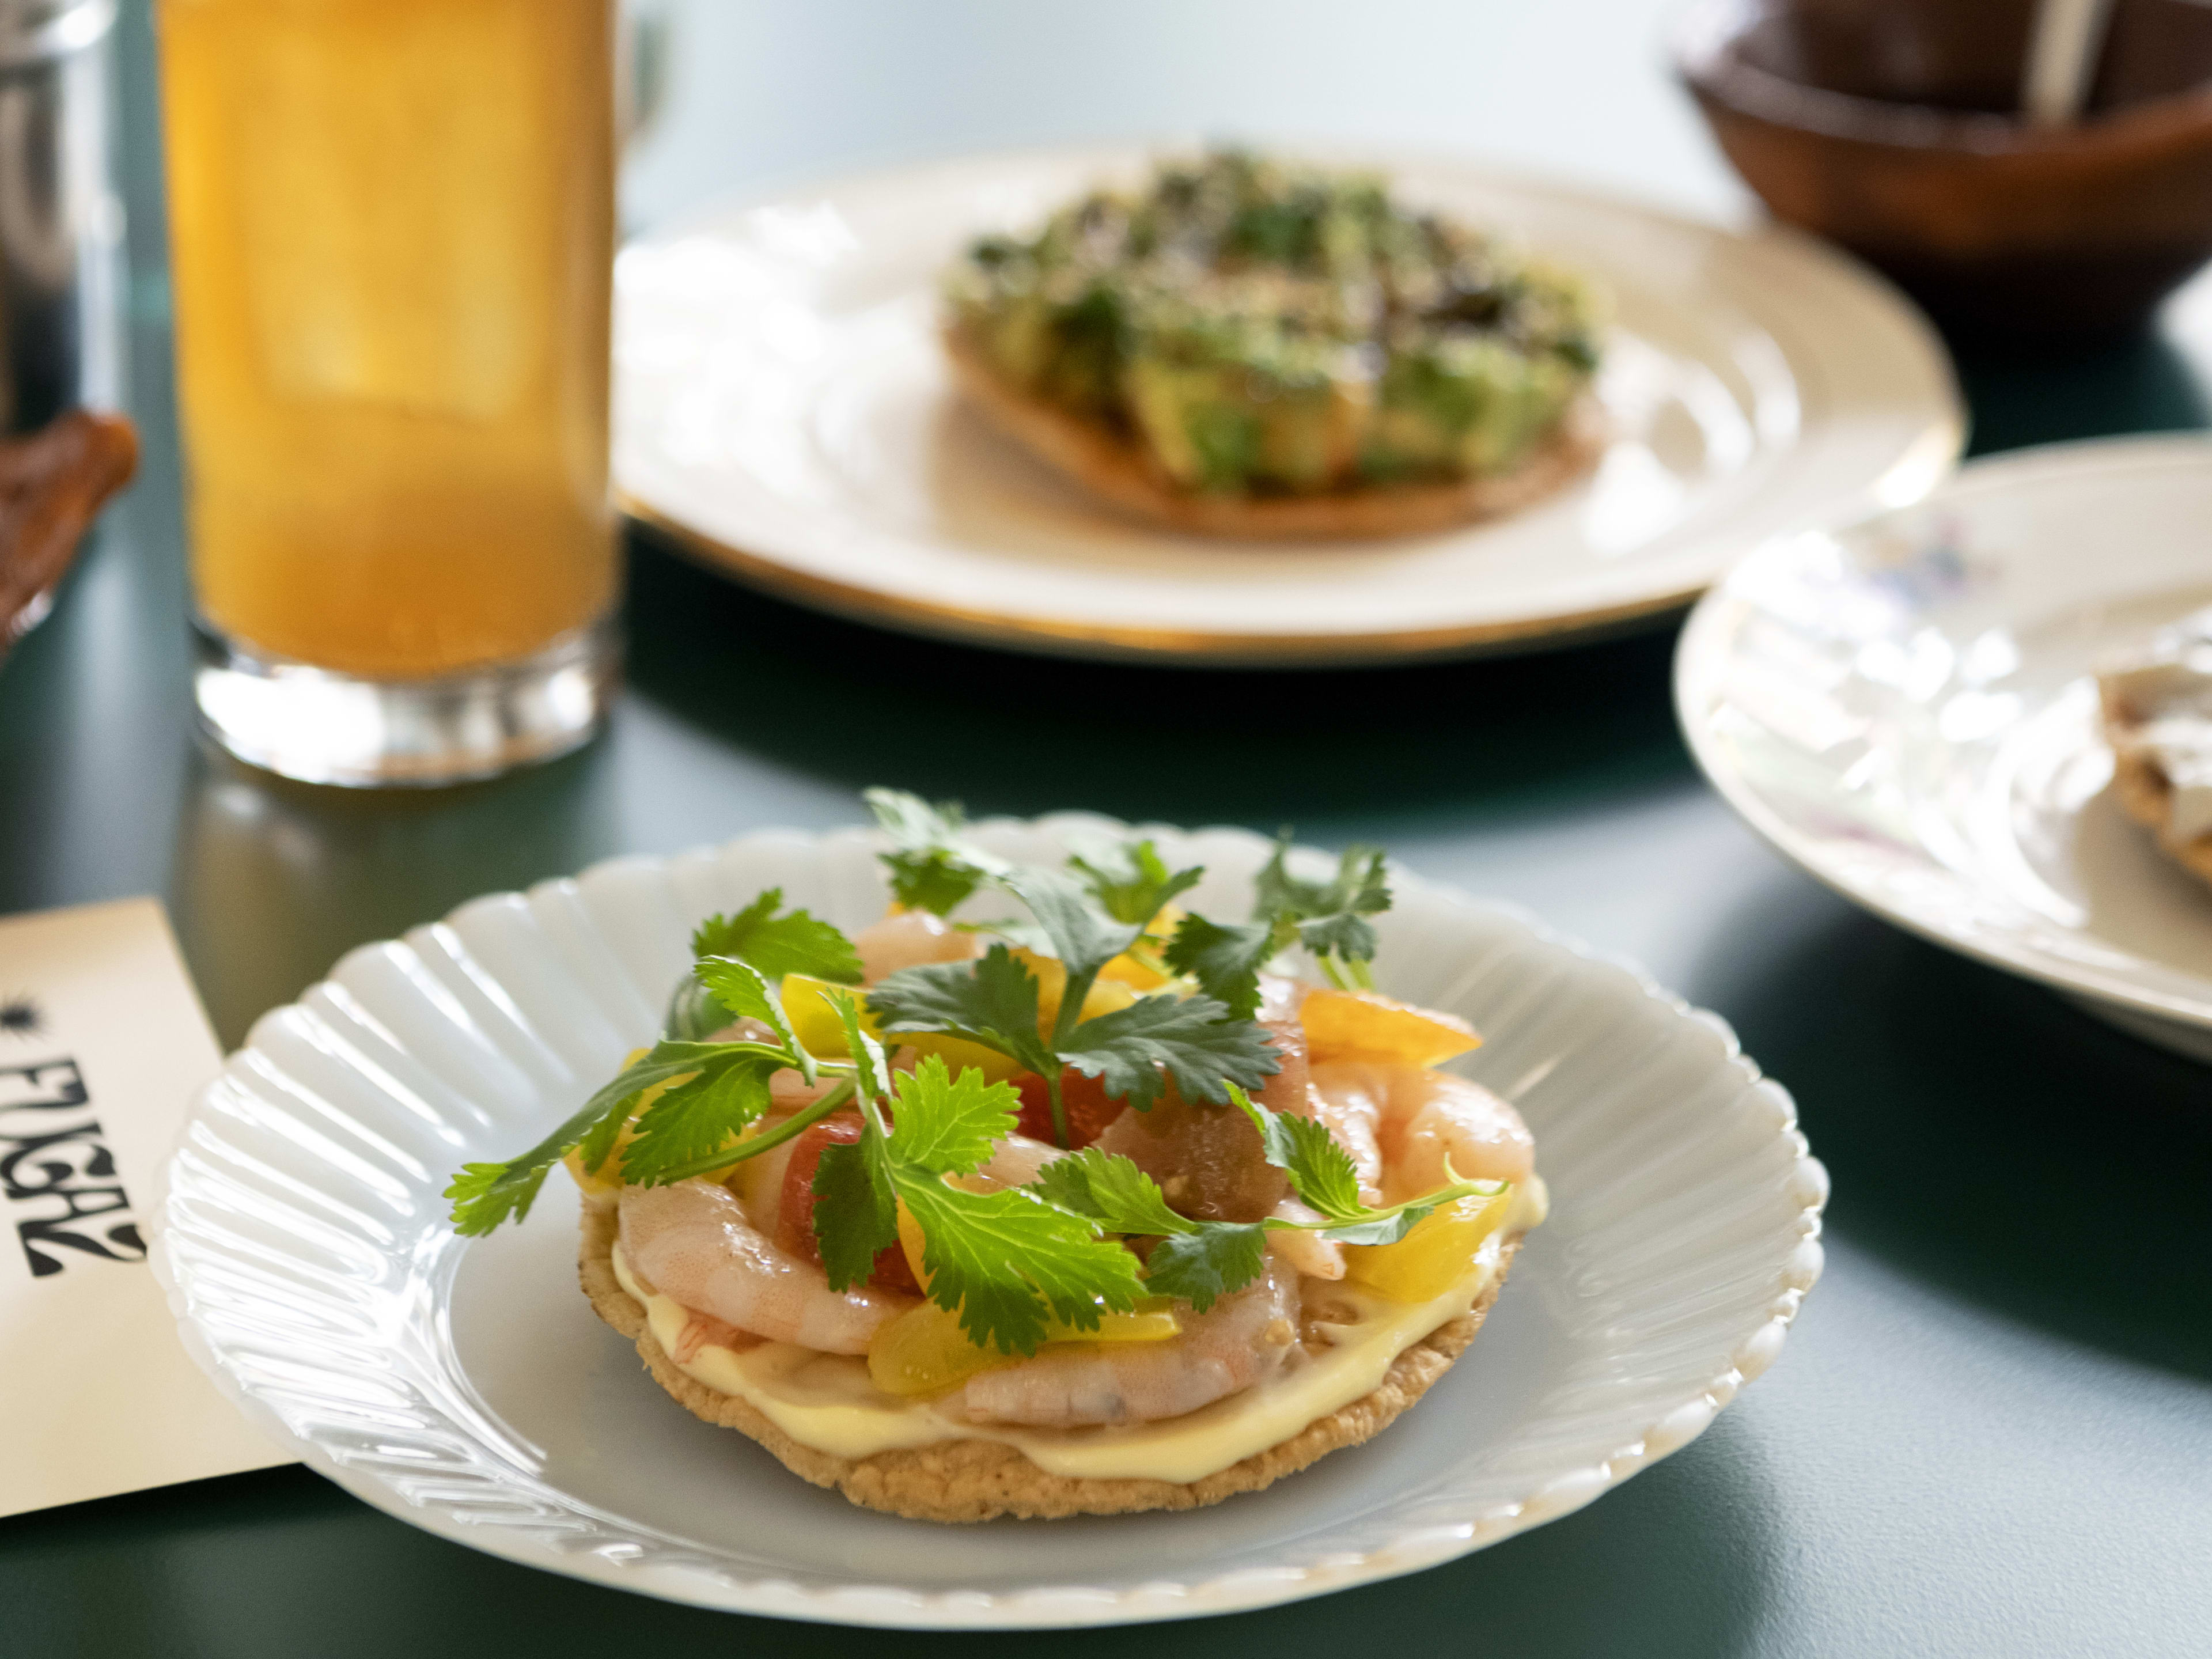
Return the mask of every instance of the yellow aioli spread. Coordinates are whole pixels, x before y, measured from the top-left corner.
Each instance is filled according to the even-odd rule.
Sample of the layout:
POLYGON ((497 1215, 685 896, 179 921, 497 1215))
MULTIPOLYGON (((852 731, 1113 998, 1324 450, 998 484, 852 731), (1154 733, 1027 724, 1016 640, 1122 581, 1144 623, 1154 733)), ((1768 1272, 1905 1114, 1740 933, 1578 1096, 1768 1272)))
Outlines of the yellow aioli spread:
MULTIPOLYGON (((1398 1354, 1469 1309, 1497 1276, 1504 1237, 1539 1224, 1549 1208, 1544 1183, 1534 1175, 1518 1189, 1508 1222, 1483 1243, 1468 1273, 1443 1296, 1418 1304, 1389 1302, 1347 1282, 1303 1280, 1308 1297, 1353 1310, 1352 1322, 1322 1326, 1329 1344, 1316 1353, 1295 1346, 1285 1368, 1261 1384, 1177 1418, 1143 1425, 1054 1430, 967 1423, 950 1416, 933 1401, 900 1400, 874 1388, 862 1358, 827 1354, 790 1344, 768 1342, 742 1352, 704 1345, 679 1369, 708 1388, 745 1400, 794 1440, 848 1460, 957 1438, 987 1439, 1011 1444, 1049 1474, 1077 1478, 1148 1478, 1181 1483, 1195 1481, 1273 1447, 1378 1387, 1398 1354)), ((691 1314, 675 1300, 642 1290, 617 1243, 611 1262, 623 1289, 645 1308, 653 1336, 672 1359, 691 1314)))

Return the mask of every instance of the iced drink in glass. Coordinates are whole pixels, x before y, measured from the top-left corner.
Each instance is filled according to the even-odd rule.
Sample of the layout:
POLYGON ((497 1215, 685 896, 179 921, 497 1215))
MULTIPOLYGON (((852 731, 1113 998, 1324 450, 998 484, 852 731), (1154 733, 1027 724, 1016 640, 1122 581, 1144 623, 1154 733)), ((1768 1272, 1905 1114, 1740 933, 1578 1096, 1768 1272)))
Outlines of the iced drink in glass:
POLYGON ((576 746, 595 729, 613 682, 617 559, 606 476, 614 149, 611 0, 158 0, 175 325, 202 720, 241 757, 296 777, 344 783, 437 782, 487 775, 576 746))

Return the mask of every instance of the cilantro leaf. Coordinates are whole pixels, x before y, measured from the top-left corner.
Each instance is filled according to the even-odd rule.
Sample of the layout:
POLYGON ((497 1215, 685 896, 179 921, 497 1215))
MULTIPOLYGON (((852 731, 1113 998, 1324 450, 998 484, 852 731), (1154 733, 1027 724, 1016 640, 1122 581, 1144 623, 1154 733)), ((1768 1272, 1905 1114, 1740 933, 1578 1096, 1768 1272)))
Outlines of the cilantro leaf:
POLYGON ((897 1196, 905 1202, 925 1234, 924 1263, 930 1299, 959 1315, 961 1328, 974 1343, 1010 1353, 1032 1353, 1047 1335, 1046 1310, 1079 1328, 1097 1329, 1101 1310, 1128 1310, 1142 1291, 1139 1261, 1123 1245, 1097 1237, 1095 1223, 1059 1208, 1024 1187, 975 1194, 948 1188, 936 1176, 901 1168, 894 1170, 897 1196))
POLYGON ((625 1150, 623 1168, 626 1182, 657 1185, 656 1178, 726 1150, 744 1128, 766 1114, 769 1103, 769 1076, 782 1064, 781 1057, 740 1052, 703 1063, 696 1076, 668 1089, 636 1119, 636 1135, 625 1150))
POLYGON ((812 1219, 822 1261, 831 1288, 841 1291, 867 1282, 873 1271, 878 1253, 897 1240, 896 1211, 889 1162, 883 1139, 866 1131, 860 1142, 832 1144, 823 1150, 811 1185, 815 1200, 812 1219))
POLYGON ((508 1163, 474 1162, 463 1164, 442 1194, 453 1201, 451 1218, 458 1232, 468 1237, 489 1234, 511 1216, 519 1220, 526 1217, 553 1162, 566 1153, 564 1148, 545 1159, 528 1155, 508 1163))
POLYGON ((1038 1030, 1038 981, 1003 945, 995 945, 976 962, 930 964, 899 970, 879 981, 867 994, 867 1009, 886 1035, 904 1031, 948 1032, 988 1046, 1041 1074, 1056 1074, 1059 1068, 1038 1030))
POLYGON ((1267 1162, 1287 1171, 1302 1200, 1328 1219, 1349 1222, 1367 1214, 1352 1158, 1324 1124, 1314 1119, 1269 1111, 1238 1089, 1232 1093, 1233 1103, 1250 1119, 1260 1133, 1267 1162))
POLYGON ((1101 966, 1127 950, 1142 933, 1142 926, 1117 921, 1096 907, 1085 887, 1060 871, 1024 868, 1009 871, 1001 879, 1027 906, 1048 938, 1067 973, 1071 994, 1079 985, 1085 990, 1101 966))
POLYGON ((1095 1219, 1109 1231, 1133 1235, 1170 1235, 1196 1231, 1200 1224, 1170 1209, 1159 1187, 1130 1158, 1106 1152, 1095 1146, 1044 1164, 1033 1185, 1050 1203, 1095 1219))
POLYGON ((1254 920, 1267 921, 1280 935, 1290 932, 1326 965, 1330 958, 1364 963, 1373 959, 1377 944, 1375 930, 1364 918, 1389 909, 1392 901, 1387 878, 1387 855, 1382 848, 1355 845, 1343 850, 1334 878, 1324 883, 1292 876, 1286 866, 1291 832, 1284 830, 1267 866, 1255 876, 1254 920))
POLYGON ((1224 1006, 1207 997, 1151 996, 1079 1024, 1061 1042, 1058 1058, 1088 1075, 1101 1078, 1109 1098, 1125 1099, 1140 1110, 1148 1109, 1164 1087, 1163 1072, 1188 1101, 1225 1104, 1232 1085, 1261 1088, 1280 1064, 1264 1027, 1232 1017, 1224 1006))
POLYGON ((1167 947, 1164 959, 1173 972, 1194 977, 1205 994, 1224 1005, 1234 1018, 1251 1018, 1260 1005, 1259 975, 1281 946, 1270 923, 1220 924, 1193 913, 1182 918, 1167 947))
POLYGON ((889 1091, 889 1067, 882 1044, 861 1025, 860 1002, 848 992, 828 989, 821 994, 838 1017, 845 1036, 848 1056, 854 1066, 854 1083, 864 1120, 872 1129, 878 1127, 875 1106, 889 1091))
POLYGON ((623 1110, 607 1112, 589 1129, 578 1144, 581 1162, 587 1170, 597 1171, 603 1166, 619 1142, 622 1132, 635 1108, 627 1101, 623 1110))
POLYGON ((1297 927, 1299 942, 1317 958, 1334 957, 1346 961, 1371 961, 1377 951, 1378 941, 1375 928, 1360 915, 1346 910, 1298 922, 1297 927))
POLYGON ((1348 1244, 1376 1245, 1396 1243, 1439 1206, 1469 1195, 1493 1195, 1504 1189, 1504 1184, 1455 1179, 1444 1187, 1382 1209, 1368 1209, 1359 1196, 1357 1175, 1348 1154, 1319 1121, 1269 1111, 1237 1089, 1231 1098, 1259 1129, 1267 1161, 1285 1170, 1300 1198, 1322 1217, 1319 1226, 1272 1218, 1257 1224, 1269 1231, 1292 1229, 1316 1231, 1323 1239, 1348 1244))
POLYGON ((857 983, 862 976, 861 965, 851 943, 834 927, 799 908, 779 915, 782 889, 768 889, 737 915, 711 916, 696 929, 691 941, 694 957, 719 957, 744 960, 772 981, 793 972, 838 983, 857 983))
POLYGON ((963 841, 963 815, 958 802, 933 805, 911 793, 872 787, 864 796, 892 842, 892 850, 878 856, 888 872, 894 898, 902 906, 945 915, 967 899, 981 882, 1004 871, 1005 862, 963 841))
POLYGON ((595 1169, 612 1146, 634 1100, 647 1088, 697 1069, 696 1044, 664 1042, 599 1090, 534 1148, 506 1163, 473 1163, 462 1166, 444 1194, 453 1201, 452 1218, 458 1231, 466 1237, 489 1234, 508 1218, 526 1218, 550 1166, 589 1137, 599 1155, 590 1165, 595 1169))
POLYGON ((823 992, 843 1027, 862 1123, 860 1140, 824 1147, 811 1188, 817 1199, 812 1219, 820 1253, 830 1287, 842 1291, 866 1282, 872 1273, 876 1255, 897 1239, 894 1161, 878 1103, 889 1091, 888 1070, 881 1045, 862 1027, 859 1000, 846 991, 823 992))
POLYGON ((1164 1237, 1153 1247, 1147 1263, 1146 1289, 1152 1293, 1188 1300, 1198 1312, 1206 1312, 1219 1297, 1234 1292, 1258 1279, 1265 1266, 1265 1228, 1262 1224, 1208 1223, 1190 1231, 1164 1237))
POLYGON ((1013 1131, 1022 1099, 1011 1084, 988 1082, 981 1071, 966 1067, 955 1076, 941 1055, 931 1054, 893 1080, 896 1104, 895 1139, 901 1162, 930 1172, 963 1174, 975 1170, 989 1158, 994 1144, 1013 1131))
POLYGON ((1194 886, 1204 878, 1202 866, 1170 872, 1151 839, 1136 842, 1101 843, 1070 856, 1067 865, 1081 877, 1093 900, 1113 921, 1146 927, 1168 901, 1194 886))
POLYGON ((1374 1212, 1365 1218, 1320 1230, 1320 1237, 1325 1240, 1346 1244, 1369 1246, 1398 1243, 1445 1200, 1442 1198, 1425 1197, 1394 1209, 1374 1212))
POLYGON ((1200 1223, 1170 1209, 1159 1188, 1131 1159, 1092 1147, 1045 1164, 1033 1187, 1060 1206, 1091 1217, 1108 1230, 1126 1234, 1158 1236, 1147 1261, 1145 1287, 1150 1293, 1183 1298, 1202 1313, 1219 1297, 1253 1282, 1264 1268, 1264 1224, 1200 1223))
POLYGON ((769 979, 751 964, 738 958, 709 956, 698 960, 692 976, 734 1018, 754 1019, 768 1026, 796 1060, 804 1053, 769 979))

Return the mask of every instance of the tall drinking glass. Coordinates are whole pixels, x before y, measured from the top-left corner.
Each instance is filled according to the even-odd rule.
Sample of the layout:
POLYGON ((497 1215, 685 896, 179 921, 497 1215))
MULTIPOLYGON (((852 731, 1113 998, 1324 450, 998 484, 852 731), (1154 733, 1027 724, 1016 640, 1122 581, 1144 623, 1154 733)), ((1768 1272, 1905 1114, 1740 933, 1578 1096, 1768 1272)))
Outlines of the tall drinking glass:
POLYGON ((617 550, 607 484, 609 342, 613 219, 612 0, 158 0, 176 339, 198 656, 195 695, 205 728, 240 758, 295 778, 346 784, 435 783, 482 776, 574 749, 596 729, 616 677, 617 550))

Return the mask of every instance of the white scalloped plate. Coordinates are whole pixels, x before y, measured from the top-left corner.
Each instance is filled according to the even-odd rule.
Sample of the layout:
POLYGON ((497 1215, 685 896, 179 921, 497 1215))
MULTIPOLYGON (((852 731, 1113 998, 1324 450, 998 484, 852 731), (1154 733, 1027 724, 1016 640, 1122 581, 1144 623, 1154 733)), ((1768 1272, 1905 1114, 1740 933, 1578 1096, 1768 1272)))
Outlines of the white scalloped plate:
MULTIPOLYGON (((822 836, 772 832, 667 860, 632 859, 462 907, 445 921, 351 953, 298 1004, 266 1015, 198 1103, 169 1170, 155 1255, 190 1349, 262 1428, 356 1496, 428 1530, 505 1557, 586 1579, 705 1606, 825 1621, 917 1627, 1048 1627, 1166 1619, 1260 1607, 1431 1566, 1574 1510, 1695 1436, 1774 1356, 1819 1267, 1826 1176, 1796 1128, 1790 1098, 1741 1056, 1726 1025, 1500 908, 1401 876, 1379 963, 1387 989, 1471 1018, 1490 1037, 1467 1069, 1516 1102, 1534 1128, 1555 1201, 1475 1346, 1418 1407, 1377 1439, 1270 1488, 1201 1512, 945 1528, 867 1512, 797 1480, 742 1437, 696 1422, 663 1395, 575 1289, 574 1189, 557 1174, 526 1224, 471 1244, 452 1234, 439 1192, 458 1163, 511 1153, 560 1117, 653 1032, 695 921, 771 884, 848 927, 881 913, 872 837, 854 830, 822 836)), ((1243 830, 1158 831, 1167 852, 1210 868, 1194 904, 1238 912, 1268 843, 1243 830)), ((1048 857, 1071 831, 1119 826, 1074 815, 983 825, 982 840, 1013 857, 1048 857)))
POLYGON ((2093 676, 2098 665, 2142 645, 2155 629, 2212 602, 2212 442, 2195 435, 2048 445, 1972 463, 1923 504, 1845 526, 1777 539, 1752 554, 1694 611, 1677 653, 1674 694, 1697 761, 1724 798, 1787 857, 1853 901, 1943 945, 2069 993, 2088 1011, 2173 1050, 2212 1061, 2212 898, 2117 805, 2093 676))
POLYGON ((1117 516, 992 433, 952 395, 935 335, 936 288, 943 266, 979 230, 1024 228, 1100 179, 1139 174, 1144 152, 1119 147, 979 156, 838 179, 770 201, 718 207, 627 246, 617 262, 613 469, 624 507, 726 574, 800 602, 914 632, 1079 656, 1253 664, 1352 662, 1526 647, 1620 629, 1687 605, 1742 550, 1789 525, 1917 500, 1956 461, 1964 424, 1948 357, 1918 313, 1866 268, 1787 227, 1729 231, 1464 160, 1382 157, 1397 188, 1595 275, 1616 311, 1598 387, 1612 441, 1592 476, 1520 514, 1440 533, 1335 544, 1234 543, 1168 532, 1117 516))

